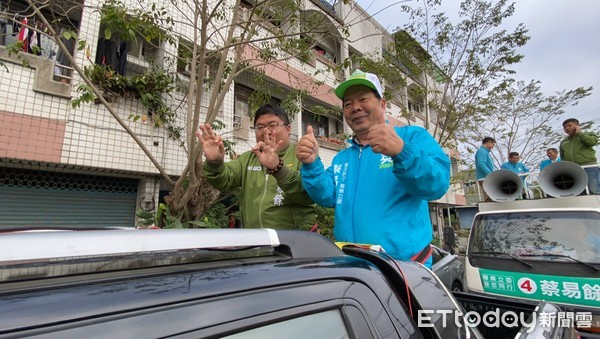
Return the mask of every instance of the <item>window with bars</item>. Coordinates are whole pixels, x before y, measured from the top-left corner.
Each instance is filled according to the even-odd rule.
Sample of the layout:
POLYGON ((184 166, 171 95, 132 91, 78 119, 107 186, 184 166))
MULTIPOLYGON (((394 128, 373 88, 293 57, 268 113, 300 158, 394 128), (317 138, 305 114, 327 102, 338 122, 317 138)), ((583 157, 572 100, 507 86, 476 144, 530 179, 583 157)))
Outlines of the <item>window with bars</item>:
POLYGON ((311 112, 307 110, 303 110, 302 117, 302 130, 306 132, 306 129, 309 125, 313 127, 314 134, 316 136, 329 137, 329 118, 325 116, 316 114, 311 112))
POLYGON ((234 129, 243 128, 243 120, 249 120, 251 115, 250 108, 250 97, 254 91, 247 87, 236 83, 234 87, 234 98, 235 103, 234 108, 233 125, 234 129))

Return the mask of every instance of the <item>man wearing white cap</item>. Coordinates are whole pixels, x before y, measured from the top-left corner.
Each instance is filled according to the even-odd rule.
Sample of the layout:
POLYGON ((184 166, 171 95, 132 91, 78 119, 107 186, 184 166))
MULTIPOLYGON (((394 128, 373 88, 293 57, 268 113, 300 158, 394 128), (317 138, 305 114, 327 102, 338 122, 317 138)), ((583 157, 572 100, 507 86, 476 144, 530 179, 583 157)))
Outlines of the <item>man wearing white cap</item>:
POLYGON ((337 241, 381 245, 386 252, 397 260, 415 260, 431 267, 431 249, 432 229, 427 201, 441 198, 448 188, 450 179, 450 161, 436 141, 424 128, 415 126, 395 127, 386 123, 385 114, 386 101, 383 97, 380 81, 376 75, 358 70, 336 88, 335 95, 343 101, 344 119, 355 134, 347 148, 339 152, 334 158, 331 166, 326 171, 318 155, 318 145, 310 125, 307 132, 298 142, 296 155, 303 164, 301 171, 303 187, 315 202, 326 207, 335 207, 334 235, 337 241))

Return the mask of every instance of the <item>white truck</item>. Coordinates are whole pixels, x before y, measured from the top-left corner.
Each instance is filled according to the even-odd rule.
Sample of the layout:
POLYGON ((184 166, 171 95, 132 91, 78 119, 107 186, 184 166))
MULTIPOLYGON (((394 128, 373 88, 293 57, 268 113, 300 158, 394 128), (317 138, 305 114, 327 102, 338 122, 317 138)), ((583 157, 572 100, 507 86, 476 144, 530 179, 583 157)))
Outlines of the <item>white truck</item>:
MULTIPOLYGON (((479 210, 474 219, 468 243, 465 264, 466 289, 470 293, 535 303, 544 300, 564 305, 572 309, 574 317, 580 312, 589 318, 590 327, 582 330, 600 335, 600 195, 581 195, 530 200, 524 199, 510 201, 482 202, 477 205, 479 210)), ((521 182, 519 178, 510 179, 505 176, 496 182, 497 186, 509 186, 506 181, 521 182)), ((503 192, 518 198, 520 194, 500 189, 496 192, 503 192)), ((569 175, 571 180, 578 175, 569 175)), ((548 182, 557 183, 555 178, 548 182)), ((557 188, 545 188, 550 191, 557 188)))

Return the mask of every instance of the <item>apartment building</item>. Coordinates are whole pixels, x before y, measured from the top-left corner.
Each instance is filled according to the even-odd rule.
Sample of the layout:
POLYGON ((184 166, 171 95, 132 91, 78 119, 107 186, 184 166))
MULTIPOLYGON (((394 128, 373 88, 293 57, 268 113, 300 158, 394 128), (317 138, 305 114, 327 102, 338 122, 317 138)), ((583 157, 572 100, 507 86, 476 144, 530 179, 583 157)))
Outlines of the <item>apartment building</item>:
MULTIPOLYGON (((74 60, 70 60, 44 33, 44 28, 24 0, 9 0, 0 10, 0 56, 3 70, 0 76, 0 118, 4 124, 0 136, 0 221, 0 228, 27 226, 93 227, 116 226, 134 227, 136 209, 153 210, 170 189, 154 164, 130 134, 134 134, 169 176, 176 178, 187 164, 188 154, 184 142, 189 121, 185 106, 176 104, 188 100, 185 92, 164 96, 163 101, 174 109, 170 122, 171 130, 156 127, 151 113, 136 95, 113 99, 110 105, 121 122, 102 104, 84 103, 75 108, 71 102, 82 94, 78 89, 83 81, 74 68, 104 63, 113 64, 116 72, 125 76, 139 75, 169 55, 181 55, 182 46, 193 45, 194 29, 184 23, 189 13, 179 7, 165 5, 167 16, 174 19, 169 29, 177 39, 167 42, 148 41, 141 36, 126 45, 113 45, 107 40, 99 9, 105 1, 59 0, 51 2, 57 9, 72 6, 64 15, 59 32, 63 42, 73 52, 74 60), (10 53, 14 42, 27 40, 28 47, 19 42, 20 54, 10 53), (81 46, 68 36, 73 30, 87 45, 81 46), (40 32, 24 31, 28 27, 40 27, 40 32), (173 130, 179 131, 179 139, 173 137, 173 130)), ((326 166, 344 145, 334 137, 351 133, 340 115, 334 114, 340 103, 332 92, 336 84, 358 67, 350 62, 343 72, 332 71, 332 67, 341 65, 353 55, 381 57, 395 38, 354 2, 299 0, 300 21, 318 17, 320 27, 328 33, 317 36, 306 60, 292 57, 259 68, 266 77, 265 87, 272 88, 270 100, 280 104, 285 93, 312 81, 312 85, 305 88, 307 94, 296 101, 298 111, 292 122, 292 142, 302 135, 308 125, 312 125, 320 143, 320 154, 326 166)), ((237 75, 215 117, 225 126, 218 132, 235 144, 233 151, 238 154, 255 145, 251 97, 257 86, 253 71, 249 70, 237 75)), ((423 85, 423 77, 408 77, 408 81, 388 103, 388 118, 390 123, 401 125, 413 124, 430 128, 437 122, 435 112, 425 112, 427 100, 413 89, 423 85)), ((440 225, 441 207, 460 203, 452 187, 443 198, 431 204, 433 225, 440 225)), ((160 66, 175 72, 181 84, 190 83, 191 77, 187 64, 160 62, 160 66)), ((269 24, 275 27, 262 27, 254 32, 258 36, 268 36, 273 29, 287 28, 295 23, 272 19, 269 24)), ((202 88, 201 122, 208 111, 209 98, 216 86, 202 88)), ((254 1, 242 0, 238 14, 247 20, 254 1)), ((140 1, 126 0, 125 4, 133 13, 140 8, 140 1)), ((218 71, 207 64, 205 77, 209 78, 218 71)), ((233 7, 223 10, 225 20, 233 7)), ((395 85, 383 80, 387 89, 395 85)), ((53 8, 41 8, 46 15, 53 8)), ((207 27, 214 34, 219 29, 207 27)))

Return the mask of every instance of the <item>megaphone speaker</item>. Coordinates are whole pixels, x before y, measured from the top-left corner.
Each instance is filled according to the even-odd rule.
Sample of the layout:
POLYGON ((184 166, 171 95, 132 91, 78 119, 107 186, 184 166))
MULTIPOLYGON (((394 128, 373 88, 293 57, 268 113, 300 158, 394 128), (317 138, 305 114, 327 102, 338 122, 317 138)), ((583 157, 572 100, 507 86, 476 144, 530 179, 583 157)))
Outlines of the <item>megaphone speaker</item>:
POLYGON ((514 172, 507 170, 498 170, 489 174, 485 179, 483 183, 483 187, 487 195, 494 201, 500 202, 503 201, 511 201, 516 199, 522 194, 523 188, 523 184, 521 178, 514 172))
POLYGON ((587 174, 582 167, 572 162, 564 161, 560 161, 549 165, 540 172, 538 179, 540 186, 545 193, 553 197, 565 197, 578 195, 585 190, 588 180, 587 174))

